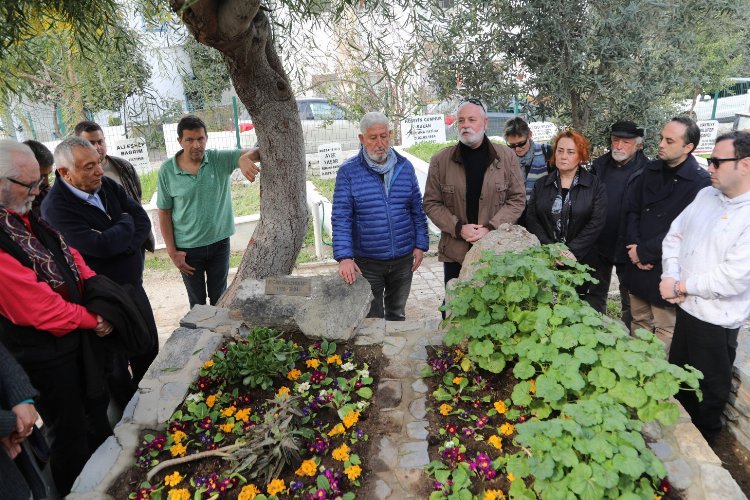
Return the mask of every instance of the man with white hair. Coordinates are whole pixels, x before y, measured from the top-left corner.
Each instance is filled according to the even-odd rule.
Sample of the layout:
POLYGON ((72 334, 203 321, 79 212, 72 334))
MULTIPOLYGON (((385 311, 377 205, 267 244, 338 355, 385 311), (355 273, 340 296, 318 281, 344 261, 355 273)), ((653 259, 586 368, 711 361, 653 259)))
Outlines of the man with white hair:
POLYGON ((515 224, 525 208, 526 192, 518 157, 508 146, 491 143, 486 135, 488 121, 485 106, 478 99, 466 99, 458 107, 456 124, 459 142, 436 153, 431 159, 424 197, 424 210, 432 222, 440 228, 439 259, 444 265, 444 277, 445 283, 459 275, 464 257, 473 244, 504 223, 515 224))
POLYGON ((629 330, 631 322, 630 304, 628 291, 623 282, 624 267, 628 260, 624 241, 625 203, 628 198, 627 193, 641 174, 649 159, 641 150, 643 142, 644 130, 631 121, 618 121, 611 126, 611 150, 592 162, 592 173, 605 183, 607 195, 607 216, 604 228, 597 241, 597 261, 595 262, 593 276, 598 280, 598 284, 590 284, 586 299, 599 313, 605 313, 613 266, 618 276, 621 301, 621 319, 629 330))
POLYGON ((361 273, 369 282, 374 296, 368 316, 394 321, 405 321, 405 308, 410 290, 413 274, 421 264, 424 252, 428 250, 429 242, 426 217, 422 209, 421 195, 413 165, 391 147, 391 124, 383 113, 369 112, 361 120, 359 138, 361 145, 358 155, 346 161, 339 169, 335 186, 332 213, 334 258, 339 262, 339 274, 349 285, 356 281, 357 273, 361 273))
POLYGON ((113 331, 110 323, 81 305, 86 280, 95 275, 77 251, 69 246, 57 231, 31 212, 33 200, 39 193, 42 181, 39 166, 30 148, 11 140, 0 140, 0 284, 0 340, 24 369, 40 395, 34 402, 51 439, 51 465, 52 473, 59 495, 65 496, 90 456, 111 432, 105 411, 93 412, 86 408, 86 376, 83 360, 84 337, 92 335, 105 336, 113 331))
POLYGON ((105 175, 96 149, 88 140, 73 136, 62 141, 55 150, 56 181, 42 204, 42 217, 61 232, 68 243, 80 252, 89 266, 98 274, 106 276, 119 285, 131 285, 132 298, 142 305, 152 346, 148 352, 128 357, 120 353, 112 353, 108 363, 107 377, 111 398, 115 405, 115 415, 120 415, 135 392, 138 384, 158 352, 157 330, 150 303, 142 282, 144 263, 144 245, 151 233, 151 221, 137 199, 132 198, 122 186, 105 175))

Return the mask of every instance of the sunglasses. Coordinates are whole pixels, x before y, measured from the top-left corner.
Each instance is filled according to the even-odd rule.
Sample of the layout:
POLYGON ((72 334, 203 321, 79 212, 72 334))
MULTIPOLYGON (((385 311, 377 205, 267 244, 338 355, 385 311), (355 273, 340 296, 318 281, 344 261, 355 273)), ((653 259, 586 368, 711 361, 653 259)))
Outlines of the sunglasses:
POLYGON ((482 108, 482 110, 486 111, 486 110, 483 104, 479 99, 475 98, 466 98, 461 101, 461 104, 468 103, 470 103, 478 106, 482 108))
POLYGON ((738 161, 743 159, 746 157, 724 158, 709 157, 707 160, 709 168, 712 164, 716 170, 717 169, 719 168, 721 163, 723 162, 730 161, 738 161))
POLYGON ((28 189, 28 194, 30 195, 32 191, 36 189, 40 186, 44 179, 45 178, 41 178, 34 182, 28 184, 17 180, 10 177, 6 177, 6 179, 13 183, 24 187, 28 189))
POLYGON ((518 143, 507 143, 507 147, 511 149, 523 148, 528 142, 528 138, 518 143))

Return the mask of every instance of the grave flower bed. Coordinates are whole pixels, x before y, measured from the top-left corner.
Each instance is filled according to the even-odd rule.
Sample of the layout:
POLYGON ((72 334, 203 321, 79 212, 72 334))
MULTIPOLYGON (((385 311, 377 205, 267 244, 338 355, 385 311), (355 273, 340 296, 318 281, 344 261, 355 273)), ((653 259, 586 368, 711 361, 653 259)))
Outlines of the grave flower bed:
POLYGON ((258 499, 297 498, 301 499, 354 498, 368 466, 362 461, 368 449, 367 418, 374 380, 367 363, 357 357, 357 352, 372 354, 365 348, 351 348, 326 341, 312 341, 296 335, 297 341, 285 340, 276 330, 256 328, 244 336, 226 342, 201 369, 182 405, 164 426, 164 431, 145 434, 136 455, 136 465, 109 492, 117 498, 124 498, 123 489, 129 490, 128 497, 134 499, 194 500, 221 498, 258 499))
POLYGON ((632 338, 621 324, 600 315, 579 298, 576 288, 589 278, 585 267, 564 257, 560 244, 500 256, 484 255, 481 266, 470 281, 457 283, 447 306, 450 316, 446 323, 445 348, 434 351, 427 372, 431 377, 432 445, 428 474, 435 483, 431 498, 581 498, 659 498, 670 490, 664 467, 647 446, 641 434, 643 423, 656 420, 667 425, 677 422, 679 410, 669 399, 682 386, 697 390, 700 373, 693 369, 686 370, 666 362, 661 342, 646 331, 632 338))

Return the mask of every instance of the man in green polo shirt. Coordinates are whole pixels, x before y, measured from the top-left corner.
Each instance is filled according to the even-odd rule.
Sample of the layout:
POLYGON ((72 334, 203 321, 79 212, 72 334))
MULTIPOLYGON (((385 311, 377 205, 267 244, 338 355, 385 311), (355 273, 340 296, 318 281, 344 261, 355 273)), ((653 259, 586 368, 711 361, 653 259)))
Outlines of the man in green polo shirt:
POLYGON ((231 202, 230 177, 236 167, 252 183, 260 170, 254 162, 260 160, 257 148, 246 150, 206 150, 207 130, 203 121, 195 116, 189 115, 181 119, 177 126, 178 142, 183 149, 163 164, 159 169, 157 204, 161 231, 169 255, 175 266, 181 271, 191 308, 196 304, 206 304, 206 295, 214 306, 226 289, 230 249, 229 238, 234 232, 234 222, 231 202))

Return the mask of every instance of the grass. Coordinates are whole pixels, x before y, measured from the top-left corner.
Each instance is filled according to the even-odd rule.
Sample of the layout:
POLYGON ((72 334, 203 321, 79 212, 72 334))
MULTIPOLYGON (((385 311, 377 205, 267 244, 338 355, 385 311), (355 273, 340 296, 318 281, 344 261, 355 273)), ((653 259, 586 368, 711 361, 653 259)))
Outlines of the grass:
POLYGON ((330 201, 332 201, 333 197, 333 193, 335 185, 335 179, 322 179, 318 177, 313 176, 308 178, 315 186, 320 194, 330 201))
POLYGON ((429 162, 432 156, 437 152, 445 147, 455 145, 455 141, 451 142, 441 143, 432 143, 432 142, 416 144, 408 148, 405 148, 405 151, 421 159, 426 162, 429 162))
POLYGON ((254 182, 249 185, 241 182, 231 182, 232 202, 235 217, 259 213, 260 209, 260 182, 254 182))
POLYGON ((142 188, 142 204, 146 204, 150 203, 151 199, 156 191, 157 187, 158 170, 153 170, 145 174, 139 175, 142 188))

